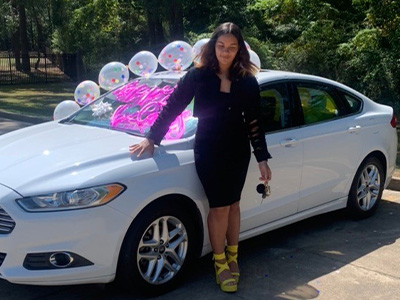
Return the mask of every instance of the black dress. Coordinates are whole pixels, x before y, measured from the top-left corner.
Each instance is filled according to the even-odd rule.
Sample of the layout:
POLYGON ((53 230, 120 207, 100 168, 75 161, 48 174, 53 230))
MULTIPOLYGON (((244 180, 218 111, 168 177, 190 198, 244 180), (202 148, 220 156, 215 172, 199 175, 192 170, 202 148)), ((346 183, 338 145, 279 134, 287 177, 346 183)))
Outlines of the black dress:
POLYGON ((230 205, 240 200, 241 194, 245 181, 250 158, 250 151, 249 138, 252 144, 257 161, 266 160, 270 157, 258 117, 259 109, 259 88, 255 77, 239 78, 232 80, 230 93, 220 92, 220 80, 215 73, 209 70, 191 69, 181 80, 146 137, 158 144, 167 131, 170 124, 183 110, 190 102, 194 95, 194 116, 198 117, 198 125, 195 139, 194 154, 197 173, 202 184, 211 208, 230 205))

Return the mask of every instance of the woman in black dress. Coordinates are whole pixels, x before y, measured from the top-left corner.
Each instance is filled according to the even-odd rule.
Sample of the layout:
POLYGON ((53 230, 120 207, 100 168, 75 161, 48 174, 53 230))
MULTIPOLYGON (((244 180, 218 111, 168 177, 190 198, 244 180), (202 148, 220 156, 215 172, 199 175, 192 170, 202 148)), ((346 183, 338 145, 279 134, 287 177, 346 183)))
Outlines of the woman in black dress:
POLYGON ((254 154, 258 162, 261 175, 259 179, 267 183, 271 178, 271 171, 266 160, 272 157, 268 152, 264 134, 261 129, 259 117, 259 86, 254 75, 258 68, 250 62, 249 54, 238 26, 232 23, 224 23, 216 29, 208 43, 204 45, 200 57, 200 63, 190 70, 180 81, 144 140, 139 144, 129 146, 132 154, 138 152, 138 157, 145 151, 154 152, 154 144, 159 145, 173 120, 181 113, 194 97, 194 116, 198 118, 198 126, 196 134, 194 152, 196 169, 209 202, 208 228, 211 245, 214 253, 216 280, 224 292, 236 292, 239 279, 239 270, 237 262, 237 256, 240 226, 240 210, 239 203, 247 172, 250 156, 249 138, 252 145, 254 154), (225 241, 227 246, 225 251, 225 241))

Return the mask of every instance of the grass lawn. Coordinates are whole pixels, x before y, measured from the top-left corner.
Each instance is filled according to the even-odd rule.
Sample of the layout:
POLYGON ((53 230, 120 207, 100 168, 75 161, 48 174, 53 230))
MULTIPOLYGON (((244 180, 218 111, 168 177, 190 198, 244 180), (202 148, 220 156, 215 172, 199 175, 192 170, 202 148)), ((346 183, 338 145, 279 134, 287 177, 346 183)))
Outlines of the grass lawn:
POLYGON ((55 106, 64 100, 74 100, 74 92, 78 83, 72 82, 59 82, 57 83, 37 84, 15 85, 6 85, 0 86, 0 110, 15 113, 22 115, 26 114, 26 115, 51 119, 55 106))

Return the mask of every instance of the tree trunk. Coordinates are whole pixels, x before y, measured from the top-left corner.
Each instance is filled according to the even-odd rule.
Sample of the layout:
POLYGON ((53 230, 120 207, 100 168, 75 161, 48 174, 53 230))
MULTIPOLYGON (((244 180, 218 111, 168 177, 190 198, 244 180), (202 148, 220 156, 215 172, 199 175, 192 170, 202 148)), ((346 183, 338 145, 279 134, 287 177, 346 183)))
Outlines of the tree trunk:
MULTIPOLYGON (((12 49, 12 51, 14 55, 15 62, 15 66, 16 70, 20 71, 22 69, 20 55, 20 49, 21 51, 20 42, 20 37, 19 24, 17 24, 13 31, 11 39, 12 49)), ((17 5, 15 0, 11 0, 10 5, 11 3, 11 10, 13 19, 18 19, 18 14, 17 5)))
POLYGON ((41 53, 45 54, 46 51, 45 46, 43 35, 43 27, 38 16, 35 6, 35 4, 36 3, 32 2, 32 10, 36 27, 37 35, 37 46, 38 58, 35 64, 35 69, 38 69, 40 61, 40 55, 41 53))
POLYGON ((20 4, 18 7, 19 14, 20 30, 21 51, 22 61, 22 70, 25 72, 30 72, 30 61, 29 54, 28 49, 29 51, 27 32, 27 25, 25 7, 24 5, 20 4))
POLYGON ((184 36, 183 29, 183 20, 182 1, 180 0, 171 0, 169 6, 169 19, 170 34, 170 38, 172 41, 177 40, 182 40, 184 36))
POLYGON ((49 27, 50 36, 53 32, 53 18, 51 12, 51 1, 47 1, 47 6, 46 4, 48 18, 47 23, 49 27))
POLYGON ((152 46, 156 46, 161 44, 165 42, 165 39, 163 31, 162 23, 160 17, 160 11, 159 7, 155 6, 151 8, 146 8, 147 17, 148 25, 149 37, 150 45, 152 46))
POLYGON ((12 35, 12 51, 14 55, 15 63, 15 67, 18 71, 22 70, 20 54, 20 42, 19 37, 20 35, 19 30, 19 26, 14 32, 12 35))

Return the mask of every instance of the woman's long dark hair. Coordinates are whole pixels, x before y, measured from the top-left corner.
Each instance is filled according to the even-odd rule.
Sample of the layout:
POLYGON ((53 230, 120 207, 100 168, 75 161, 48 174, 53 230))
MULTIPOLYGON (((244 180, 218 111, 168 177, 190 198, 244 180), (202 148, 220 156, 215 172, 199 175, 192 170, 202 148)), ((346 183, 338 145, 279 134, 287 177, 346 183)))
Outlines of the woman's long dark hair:
POLYGON ((250 55, 246 47, 241 31, 239 27, 233 23, 229 22, 220 25, 216 28, 211 37, 208 43, 204 44, 201 51, 199 55, 201 61, 195 66, 199 68, 211 69, 218 73, 219 71, 219 64, 216 55, 215 48, 216 42, 220 36, 227 34, 232 34, 237 39, 239 46, 238 51, 233 61, 229 71, 229 79, 232 80, 238 76, 242 76, 255 75, 258 70, 257 66, 250 62, 250 55))

